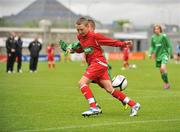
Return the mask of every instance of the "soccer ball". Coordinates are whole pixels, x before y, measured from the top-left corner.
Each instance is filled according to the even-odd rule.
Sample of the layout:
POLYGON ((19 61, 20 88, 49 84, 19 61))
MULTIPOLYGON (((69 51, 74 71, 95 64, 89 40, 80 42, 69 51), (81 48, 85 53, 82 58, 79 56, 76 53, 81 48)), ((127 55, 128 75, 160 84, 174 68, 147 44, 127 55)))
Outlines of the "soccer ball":
POLYGON ((132 68, 136 68, 136 64, 132 64, 132 68))
POLYGON ((122 75, 119 75, 115 76, 112 80, 112 86, 115 88, 120 88, 120 91, 122 91, 126 89, 128 85, 128 83, 126 77, 125 77, 122 75))

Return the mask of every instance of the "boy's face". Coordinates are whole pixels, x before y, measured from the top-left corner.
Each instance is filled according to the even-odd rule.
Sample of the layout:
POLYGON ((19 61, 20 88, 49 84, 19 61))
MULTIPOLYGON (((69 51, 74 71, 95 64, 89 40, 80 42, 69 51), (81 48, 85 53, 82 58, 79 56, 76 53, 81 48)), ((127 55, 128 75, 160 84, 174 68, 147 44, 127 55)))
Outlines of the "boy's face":
POLYGON ((159 27, 157 25, 154 29, 154 33, 156 34, 160 34, 161 32, 159 27))
POLYGON ((80 25, 76 25, 76 27, 78 34, 82 35, 83 36, 84 36, 88 33, 89 29, 89 25, 86 25, 82 24, 80 25))

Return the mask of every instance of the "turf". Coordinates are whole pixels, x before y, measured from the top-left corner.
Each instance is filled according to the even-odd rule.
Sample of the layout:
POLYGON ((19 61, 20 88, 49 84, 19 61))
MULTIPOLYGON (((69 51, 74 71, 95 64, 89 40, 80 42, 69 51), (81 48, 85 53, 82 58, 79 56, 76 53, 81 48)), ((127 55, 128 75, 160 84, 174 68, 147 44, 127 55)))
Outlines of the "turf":
POLYGON ((14 73, 16 74, 9 74, 5 73, 5 64, 1 63, 0 66, 0 132, 39 132, 48 131, 57 132, 61 131, 70 132, 89 132, 93 131, 104 132, 142 132, 146 131, 155 132, 176 132, 180 131, 180 77, 179 79, 180 71, 180 65, 177 65, 172 62, 168 63, 168 73, 171 84, 171 88, 165 91, 162 87, 162 83, 159 72, 154 66, 154 62, 150 60, 143 60, 141 61, 130 61, 137 65, 137 69, 126 70, 122 71, 120 67, 122 64, 118 61, 111 61, 113 75, 121 74, 126 76, 128 80, 128 87, 124 92, 133 99, 141 103, 141 108, 137 117, 129 117, 130 108, 126 111, 124 111, 122 105, 110 95, 96 85, 92 84, 91 87, 94 94, 103 111, 102 115, 87 118, 81 117, 81 112, 82 112, 88 109, 88 105, 81 93, 78 87, 77 83, 86 67, 80 66, 80 62, 56 63, 56 69, 52 70, 48 70, 47 63, 43 62, 39 63, 39 71, 36 73, 28 73, 28 63, 23 63, 23 74, 14 73))

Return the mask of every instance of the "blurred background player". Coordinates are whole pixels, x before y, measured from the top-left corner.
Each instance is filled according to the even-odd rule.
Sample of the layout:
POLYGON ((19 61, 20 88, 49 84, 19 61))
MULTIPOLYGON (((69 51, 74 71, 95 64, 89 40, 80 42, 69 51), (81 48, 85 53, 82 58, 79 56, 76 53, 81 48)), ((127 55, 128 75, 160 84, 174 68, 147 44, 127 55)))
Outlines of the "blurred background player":
POLYGON ((96 114, 100 113, 100 111, 96 104, 94 97, 90 88, 88 87, 92 80, 96 81, 97 83, 100 82, 104 89, 114 97, 120 101, 126 103, 132 108, 130 116, 136 116, 138 111, 140 107, 140 103, 135 103, 134 101, 129 99, 125 94, 120 91, 113 88, 108 74, 107 67, 107 63, 104 56, 103 55, 103 51, 100 46, 100 45, 113 46, 122 46, 127 45, 132 43, 128 42, 123 42, 111 39, 106 37, 101 34, 97 34, 89 31, 89 26, 88 21, 86 18, 82 17, 77 20, 76 24, 76 28, 78 32, 78 36, 77 36, 79 40, 83 50, 85 52, 86 58, 86 62, 88 63, 88 67, 79 82, 79 86, 81 90, 82 93, 88 101, 89 103, 90 108, 89 110, 82 113, 83 116, 87 116, 96 114))
POLYGON ((48 60, 48 67, 49 69, 54 68, 55 68, 54 54, 55 50, 55 45, 53 44, 48 44, 47 48, 48 60))
POLYGON ((29 66, 31 74, 33 72, 37 72, 38 59, 40 50, 42 49, 42 44, 38 41, 38 37, 35 37, 34 41, 33 41, 29 44, 28 48, 30 52, 30 66, 29 66))
POLYGON ((154 58, 156 63, 156 67, 158 67, 160 71, 161 75, 161 77, 164 83, 163 85, 164 89, 166 89, 170 88, 170 85, 168 80, 167 69, 167 65, 166 67, 169 57, 173 57, 171 44, 169 39, 167 35, 163 33, 162 32, 162 27, 159 25, 154 25, 153 30, 154 33, 151 38, 151 44, 149 50, 149 56, 154 58))
POLYGON ((16 34, 13 32, 11 32, 10 35, 11 36, 7 38, 6 43, 7 56, 7 60, 6 71, 8 73, 12 73, 13 71, 14 64, 16 56, 15 52, 16 48, 16 43, 15 45, 16 41, 15 38, 16 34))
POLYGON ((180 42, 179 42, 176 47, 176 63, 177 65, 180 61, 180 42))
POLYGON ((16 48, 16 52, 17 66, 17 72, 22 73, 22 49, 23 41, 21 39, 21 34, 18 34, 18 36, 16 36, 16 44, 15 42, 16 48))
POLYGON ((130 50, 128 45, 126 46, 125 46, 121 48, 123 55, 123 65, 122 70, 128 69, 129 67, 129 50, 130 50))

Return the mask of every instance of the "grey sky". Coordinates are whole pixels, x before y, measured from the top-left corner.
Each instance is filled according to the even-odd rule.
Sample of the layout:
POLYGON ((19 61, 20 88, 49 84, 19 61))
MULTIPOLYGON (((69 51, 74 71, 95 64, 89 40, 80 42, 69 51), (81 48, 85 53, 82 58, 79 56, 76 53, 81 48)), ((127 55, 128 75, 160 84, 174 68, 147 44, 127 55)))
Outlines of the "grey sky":
MULTIPOLYGON (((134 24, 139 25, 148 25, 154 23, 161 23, 176 24, 180 25, 180 0, 57 0, 59 1, 67 7, 74 11, 74 12, 78 14, 87 15, 87 14, 100 21, 103 23, 112 23, 112 21, 119 19, 130 19, 134 24)), ((36 0, 0 0, 0 16, 14 14, 18 13, 20 11, 25 8, 29 4, 36 0)))

